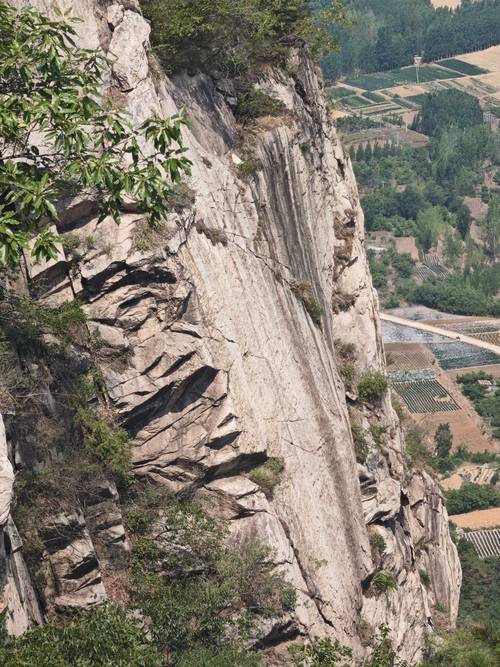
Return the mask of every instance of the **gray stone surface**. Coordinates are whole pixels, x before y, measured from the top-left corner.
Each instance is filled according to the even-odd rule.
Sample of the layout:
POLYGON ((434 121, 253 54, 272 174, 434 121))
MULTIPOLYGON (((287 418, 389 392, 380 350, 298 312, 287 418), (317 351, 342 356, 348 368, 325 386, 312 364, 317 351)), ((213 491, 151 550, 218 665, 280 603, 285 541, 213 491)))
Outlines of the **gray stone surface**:
MULTIPOLYGON (((259 86, 283 100, 288 112, 282 118, 262 119, 239 141, 239 130, 227 101, 213 80, 204 76, 151 79, 146 52, 149 27, 139 14, 126 10, 121 21, 104 17, 82 0, 73 9, 85 9, 83 29, 100 33, 111 24, 110 53, 116 58, 111 70, 136 124, 153 111, 168 115, 186 105, 192 124, 185 137, 194 166, 190 185, 196 196, 194 209, 172 218, 180 227, 174 236, 157 237, 149 249, 138 252, 136 240, 143 219, 129 211, 118 228, 111 220, 81 219, 77 231, 99 239, 99 245, 71 275, 71 288, 85 305, 90 327, 103 337, 101 369, 112 405, 134 440, 134 473, 165 485, 169 490, 210 500, 230 522, 234 540, 259 539, 271 545, 299 595, 294 624, 303 633, 331 636, 353 646, 357 656, 367 653, 361 634, 386 622, 402 657, 416 663, 431 631, 431 606, 439 601, 448 607, 452 624, 457 612, 460 569, 437 484, 428 475, 405 472, 401 431, 387 396, 381 406, 363 409, 364 424, 387 426, 387 440, 379 452, 372 450, 364 467, 356 464, 343 382, 339 372, 338 343, 356 343, 356 371, 385 370, 377 305, 366 261, 362 212, 351 166, 330 120, 317 71, 300 51, 290 51, 286 73, 263 69, 259 86), (283 462, 279 483, 267 497, 247 476, 270 456, 283 462), (293 289, 295 281, 307 282, 324 312, 318 327, 293 289), (392 573, 398 589, 375 597, 367 587, 377 567, 392 573), (384 535, 386 550, 380 562, 372 558, 367 525, 384 535), (248 153, 258 157, 263 168, 243 179, 238 166, 248 153), (420 581, 419 567, 425 567, 433 580, 429 590, 420 581), (415 555, 422 538, 428 546, 424 555, 415 555), (311 151, 300 150, 305 141, 311 151)), ((105 597, 89 532, 83 524, 77 546, 70 542, 51 556, 62 589, 57 603, 68 606, 98 602, 105 597), (77 586, 71 572, 82 563, 93 563, 77 586)))

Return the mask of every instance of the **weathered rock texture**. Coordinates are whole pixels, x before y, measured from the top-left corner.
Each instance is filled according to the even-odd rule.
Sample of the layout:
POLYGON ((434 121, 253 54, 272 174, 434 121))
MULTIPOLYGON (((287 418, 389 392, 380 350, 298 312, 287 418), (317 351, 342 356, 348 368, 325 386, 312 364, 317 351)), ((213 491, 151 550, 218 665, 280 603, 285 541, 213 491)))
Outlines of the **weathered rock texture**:
MULTIPOLYGON (((354 343, 357 373, 384 368, 377 305, 364 252, 363 217, 350 164, 329 118, 318 73, 300 50, 291 50, 286 74, 270 69, 262 72, 258 85, 284 102, 287 111, 278 118, 265 118, 241 130, 225 97, 231 83, 203 76, 168 78, 149 70, 147 53, 148 25, 131 3, 67 2, 85 20, 80 29, 85 46, 103 46, 113 59, 110 82, 138 123, 153 111, 168 115, 186 105, 193 125, 185 134, 194 168, 190 185, 195 195, 194 206, 171 215, 171 231, 155 234, 148 250, 144 221, 139 213, 125 213, 121 227, 106 219, 99 224, 90 203, 74 202, 59 230, 98 240, 72 270, 63 256, 49 266, 32 268, 32 282, 54 303, 74 295, 84 302, 91 329, 101 340, 101 368, 111 404, 134 439, 134 470, 139 477, 148 477, 185 496, 209 497, 230 521, 236 538, 256 537, 271 544, 299 593, 297 624, 300 632, 334 637, 353 646, 359 656, 381 622, 392 628, 396 648, 406 660, 417 661, 432 626, 432 607, 437 601, 448 608, 451 622, 456 617, 461 570, 448 532, 446 511, 436 484, 427 474, 411 475, 404 469, 401 434, 388 397, 381 406, 357 409, 360 424, 386 426, 383 447, 373 447, 364 465, 357 465, 338 353, 340 343, 354 343), (285 467, 271 500, 246 475, 269 457, 280 457, 285 467), (324 311, 318 326, 297 294, 297 283, 307 283, 324 311), (369 583, 377 568, 392 573, 397 589, 374 596, 369 583), (368 531, 381 534, 387 546, 382 558, 372 556, 368 531), (256 172, 243 177, 239 165, 251 155, 260 161, 256 172), (431 583, 426 587, 418 570, 429 572, 431 583)), ((83 572, 95 583, 95 603, 103 594, 102 584, 91 568, 93 551, 82 523, 83 572)), ((61 565, 62 550, 56 557, 62 569, 72 567, 71 552, 61 565)), ((64 588, 57 601, 65 602, 75 592, 64 588)), ((123 540, 120 530, 110 540, 123 540)))

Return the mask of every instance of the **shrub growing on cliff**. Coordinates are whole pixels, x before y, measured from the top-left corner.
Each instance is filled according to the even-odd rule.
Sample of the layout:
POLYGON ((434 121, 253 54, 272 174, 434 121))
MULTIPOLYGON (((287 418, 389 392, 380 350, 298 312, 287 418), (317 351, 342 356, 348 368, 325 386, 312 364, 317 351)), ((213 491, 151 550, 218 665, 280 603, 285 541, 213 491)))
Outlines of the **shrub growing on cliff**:
POLYGON ((394 578, 391 574, 383 571, 381 571, 376 573, 372 579, 371 584, 371 588, 375 591, 376 595, 386 591, 395 590, 397 587, 397 583, 394 578))
POLYGON ((249 479, 261 487, 267 497, 272 497, 274 488, 280 483, 282 474, 284 469, 284 465, 282 459, 271 457, 263 464, 253 469, 249 474, 249 479))
MULTIPOLYGON (((234 641, 250 630, 259 617, 279 616, 295 607, 295 592, 276 567, 269 549, 259 543, 250 541, 240 546, 225 545, 225 524, 211 518, 197 504, 178 500, 174 497, 147 486, 142 492, 132 491, 135 496, 127 513, 127 524, 132 534, 132 571, 131 592, 134 605, 141 609, 150 622, 148 626, 156 645, 175 656, 175 664, 188 664, 193 655, 203 657, 207 665, 225 665, 234 648, 226 642, 230 638, 234 641)), ((245 654, 243 665, 254 665, 245 654)))
POLYGON ((324 311, 314 295, 312 287, 309 283, 302 281, 292 281, 291 286, 292 292, 301 300, 304 306, 311 317, 315 324, 319 325, 324 311))
POLYGON ((278 115, 284 111, 286 107, 282 101, 266 93, 260 89, 255 88, 241 94, 238 98, 238 103, 234 114, 239 118, 247 120, 269 115, 274 116, 278 115))
POLYGON ((104 605, 90 611, 79 613, 62 623, 51 622, 31 629, 19 638, 8 638, 0 648, 0 664, 4 667, 21 667, 30 665, 40 667, 107 667, 111 665, 115 667, 161 667, 164 663, 163 657, 148 639, 138 623, 128 617, 126 612, 112 605, 104 605))
POLYGON ((308 643, 299 645, 292 645, 289 649, 290 656, 295 667, 350 667, 352 664, 352 650, 348 647, 341 645, 338 641, 333 642, 327 638, 318 638, 308 643))
POLYGON ((135 130, 123 112, 115 108, 102 96, 103 76, 107 63, 102 53, 78 48, 74 41, 75 31, 70 18, 50 19, 28 6, 18 12, 0 1, 0 150, 2 157, 0 164, 0 264, 17 264, 22 251, 28 251, 37 262, 57 257, 57 245, 61 240, 50 226, 58 221, 57 201, 62 196, 82 192, 98 201, 102 216, 111 215, 118 222, 124 195, 130 195, 148 212, 153 223, 162 219, 170 190, 169 181, 176 182, 191 168, 182 143, 181 128, 186 121, 184 111, 167 120, 156 116, 147 119, 135 130), (154 149, 153 154, 142 152, 142 139, 147 139, 154 149))
POLYGON ((358 383, 358 394, 361 401, 373 403, 380 401, 387 390, 388 386, 387 378, 381 373, 377 371, 374 371, 365 373, 358 383))
POLYGON ((286 51, 286 39, 295 36, 307 41, 314 55, 333 48, 332 38, 322 29, 326 22, 330 26, 345 19, 341 0, 331 0, 322 3, 324 10, 313 13, 307 0, 217 0, 144 0, 141 4, 146 16, 152 21, 152 43, 163 65, 169 70, 187 69, 193 71, 200 68, 211 71, 215 69, 230 75, 239 74, 259 63, 279 60, 286 51))
POLYGON ((115 426, 109 414, 107 418, 96 410, 82 407, 78 409, 77 419, 84 435, 84 446, 86 453, 91 460, 96 460, 117 476, 125 478, 131 469, 131 445, 129 436, 127 432, 115 426))

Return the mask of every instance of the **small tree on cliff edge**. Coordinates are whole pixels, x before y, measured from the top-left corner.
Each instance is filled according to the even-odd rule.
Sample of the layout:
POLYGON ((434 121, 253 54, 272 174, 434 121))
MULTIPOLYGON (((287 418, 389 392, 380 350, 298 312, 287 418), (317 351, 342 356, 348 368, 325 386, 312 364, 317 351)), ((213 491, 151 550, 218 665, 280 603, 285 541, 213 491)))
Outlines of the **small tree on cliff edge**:
POLYGON ((436 447, 436 455, 440 458, 447 458, 450 454, 453 442, 452 434, 448 423, 443 423, 438 426, 435 434, 434 439, 436 447))
POLYGON ((114 108, 102 94, 103 72, 109 63, 100 52, 78 48, 75 43, 74 19, 62 15, 52 20, 29 7, 17 12, 0 0, 0 263, 17 265, 23 250, 29 250, 37 261, 56 257, 59 237, 50 230, 58 218, 56 203, 61 196, 85 193, 97 200, 102 216, 111 215, 118 223, 124 195, 128 195, 149 213, 152 225, 161 220, 172 182, 179 182, 182 173, 188 173, 191 164, 184 154, 181 130, 186 121, 183 111, 168 119, 152 116, 134 130, 123 112, 114 108), (152 148, 146 153, 141 147, 147 140, 152 148))

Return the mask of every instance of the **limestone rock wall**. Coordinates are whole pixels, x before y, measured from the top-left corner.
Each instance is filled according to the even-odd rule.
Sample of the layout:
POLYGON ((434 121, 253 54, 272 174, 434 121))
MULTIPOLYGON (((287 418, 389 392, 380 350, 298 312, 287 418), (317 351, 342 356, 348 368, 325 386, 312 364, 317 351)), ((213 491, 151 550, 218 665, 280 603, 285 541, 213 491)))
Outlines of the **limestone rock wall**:
MULTIPOLYGON (((138 123, 153 111, 168 115, 185 105, 193 125, 184 133, 194 167, 189 186, 194 194, 194 205, 172 212, 167 229, 148 237, 141 213, 127 212, 119 228, 108 218, 99 223, 91 202, 68 202, 58 231, 97 240, 75 264, 63 256, 46 266, 28 266, 31 285, 49 304, 76 297, 85 305, 91 331, 100 338, 100 363, 110 403, 134 439, 134 473, 152 479, 185 497, 209 498, 230 521, 235 539, 255 537, 271 544, 298 592, 297 633, 329 635, 353 646, 358 656, 364 654, 379 624, 388 623, 402 657, 417 661, 432 627, 432 607, 438 602, 447 607, 452 624, 457 611, 461 569, 448 533, 446 512, 437 485, 427 474, 410 475, 404 468, 400 428, 387 396, 382 405, 356 408, 364 426, 381 425, 387 433, 383 447, 372 446, 365 464, 357 464, 351 429, 345 387, 340 375, 339 345, 354 343, 357 372, 384 369, 377 301, 371 283, 364 248, 363 217, 351 166, 327 113, 320 75, 301 50, 291 50, 286 73, 270 69, 262 72, 257 85, 282 100, 287 109, 280 117, 264 118, 242 129, 231 109, 231 82, 203 76, 165 78, 147 55, 149 27, 134 2, 62 1, 85 20, 79 29, 85 46, 102 46, 114 60, 110 73, 110 86, 138 123), (249 472, 272 456, 283 462, 281 481, 269 498, 248 477, 249 472), (369 584, 378 568, 390 573, 397 582, 396 590, 374 595, 369 584), (300 284, 306 284, 324 311, 319 324, 313 320, 300 296, 300 284), (368 536, 375 531, 385 538, 386 550, 380 558, 373 555, 368 536), (245 176, 240 165, 252 155, 259 167, 245 176), (423 584, 419 569, 428 571, 432 584, 423 584)), ((105 595, 102 582, 95 580, 95 595, 105 595)), ((56 3, 39 1, 39 8, 51 10, 56 3)), ((125 539, 120 527, 110 541, 125 539)))

